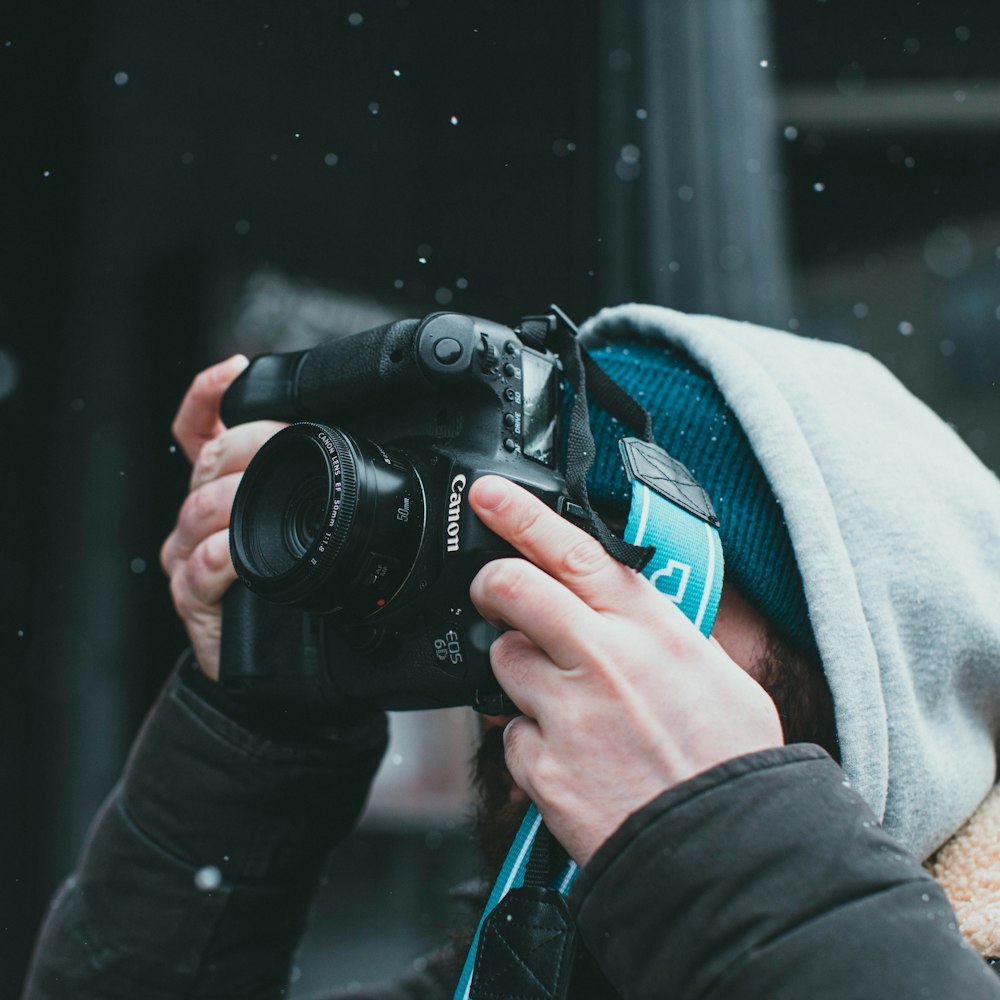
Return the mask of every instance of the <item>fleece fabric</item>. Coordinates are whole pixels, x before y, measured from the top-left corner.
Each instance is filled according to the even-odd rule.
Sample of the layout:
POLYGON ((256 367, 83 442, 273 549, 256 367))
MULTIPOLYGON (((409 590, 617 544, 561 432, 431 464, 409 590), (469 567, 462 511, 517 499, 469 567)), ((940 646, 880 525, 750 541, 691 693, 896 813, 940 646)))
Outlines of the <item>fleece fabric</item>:
POLYGON ((955 912, 961 930, 975 950, 985 958, 1000 958, 1000 786, 995 786, 989 795, 963 827, 944 845, 928 863, 927 868, 944 889, 955 912))
MULTIPOLYGON (((842 764, 849 778, 889 832, 920 857, 926 857, 958 829, 988 794, 996 778, 996 740, 1000 724, 1000 484, 958 436, 872 357, 851 348, 719 318, 687 315, 661 307, 632 304, 604 310, 583 327, 585 344, 633 340, 673 345, 709 372, 742 427, 782 509, 801 576, 811 627, 833 698, 842 764)), ((670 450, 669 434, 659 442, 670 450)))

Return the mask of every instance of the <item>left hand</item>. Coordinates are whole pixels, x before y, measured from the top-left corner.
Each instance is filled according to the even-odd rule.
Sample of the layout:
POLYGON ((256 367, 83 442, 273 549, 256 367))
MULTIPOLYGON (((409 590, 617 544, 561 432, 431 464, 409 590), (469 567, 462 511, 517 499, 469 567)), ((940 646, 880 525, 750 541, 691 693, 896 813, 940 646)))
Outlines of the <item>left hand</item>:
POLYGON ((510 721, 504 733, 505 756, 513 780, 534 800, 551 832, 581 866, 627 817, 667 789, 725 760, 784 743, 778 714, 768 694, 713 641, 706 639, 674 604, 641 575, 612 559, 600 544, 523 489, 494 475, 475 481, 468 496, 472 507, 486 526, 513 545, 525 558, 496 559, 485 566, 472 582, 471 597, 482 616, 505 631, 491 648, 491 663, 499 684, 524 714, 510 721))
POLYGON ((233 499, 245 468, 264 442, 285 425, 276 422, 256 421, 227 429, 220 418, 221 399, 231 383, 243 372, 249 362, 240 354, 200 372, 186 392, 172 426, 174 436, 193 466, 189 492, 178 514, 176 526, 160 549, 161 566, 169 579, 172 600, 189 636, 198 666, 212 680, 218 679, 222 621, 222 599, 237 577, 230 555, 228 530, 233 499))

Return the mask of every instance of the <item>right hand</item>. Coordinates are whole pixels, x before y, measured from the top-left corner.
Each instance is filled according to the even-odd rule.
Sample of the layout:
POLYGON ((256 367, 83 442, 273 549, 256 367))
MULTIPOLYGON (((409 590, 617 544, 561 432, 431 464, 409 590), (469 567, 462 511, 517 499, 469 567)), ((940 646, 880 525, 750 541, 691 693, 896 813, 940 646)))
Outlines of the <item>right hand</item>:
POLYGON ((187 632, 201 670, 213 680, 218 680, 222 619, 222 597, 237 578, 230 556, 228 531, 232 504, 244 470, 263 443, 286 425, 271 421, 256 421, 227 429, 220 419, 220 402, 225 391, 249 363, 243 355, 236 355, 199 373, 185 394, 172 425, 173 436, 193 466, 189 492, 179 512, 175 528, 163 544, 160 554, 161 564, 170 581, 171 598, 187 632))

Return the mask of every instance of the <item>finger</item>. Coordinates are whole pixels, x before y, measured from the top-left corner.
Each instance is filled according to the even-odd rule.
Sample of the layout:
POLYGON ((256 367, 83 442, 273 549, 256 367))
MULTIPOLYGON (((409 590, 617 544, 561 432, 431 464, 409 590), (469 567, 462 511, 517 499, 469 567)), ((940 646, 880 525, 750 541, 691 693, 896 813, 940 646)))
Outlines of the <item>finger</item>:
POLYGON ((255 421, 223 430, 216 436, 203 444, 194 461, 191 479, 192 490, 206 482, 229 473, 243 471, 263 444, 287 424, 273 421, 255 421))
POLYGON ((182 617, 186 618, 212 608, 220 604, 225 593, 236 580, 237 575, 230 556, 228 529, 209 535, 195 548, 176 574, 171 577, 171 592, 176 606, 182 617))
POLYGON ((523 559, 510 558, 491 561, 478 572, 470 587, 470 596, 480 614, 488 621, 502 621, 526 636, 563 670, 573 670, 584 664, 606 631, 607 626, 602 617, 573 592, 533 564, 523 559))
POLYGON ((161 552, 161 564, 167 574, 172 576, 178 563, 188 559, 196 548, 207 538, 217 532, 225 530, 229 525, 233 501, 241 479, 241 473, 234 473, 205 483, 188 494, 180 510, 176 527, 165 542, 161 552))
POLYGON ((196 376, 184 397, 173 422, 172 431, 174 437, 190 461, 194 461, 203 444, 222 431, 224 427, 219 416, 219 406, 223 393, 250 362, 245 356, 238 354, 201 372, 196 376))
POLYGON ((476 513, 487 527, 515 546, 525 557, 565 585, 591 606, 599 610, 618 606, 636 590, 638 575, 610 557, 596 540, 558 515, 541 501, 519 486, 497 476, 486 476, 476 481, 470 489, 469 499, 476 513))
POLYGON ((518 716, 511 720, 504 729, 503 738, 505 760, 509 772, 515 784, 525 792, 532 801, 539 801, 534 780, 534 770, 541 755, 543 740, 541 730, 537 722, 527 716, 518 716))
POLYGON ((550 658, 533 642, 521 632, 512 630, 504 633, 493 642, 490 649, 490 661, 496 680, 521 712, 534 719, 546 714, 546 706, 559 699, 559 670, 550 658))

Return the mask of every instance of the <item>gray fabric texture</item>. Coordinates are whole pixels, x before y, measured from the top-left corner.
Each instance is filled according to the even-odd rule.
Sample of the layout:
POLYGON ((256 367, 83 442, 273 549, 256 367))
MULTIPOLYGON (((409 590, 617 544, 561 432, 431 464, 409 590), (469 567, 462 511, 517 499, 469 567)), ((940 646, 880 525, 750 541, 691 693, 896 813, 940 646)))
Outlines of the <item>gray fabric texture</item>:
POLYGON ((714 317, 685 315, 662 307, 632 304, 604 310, 583 327, 584 344, 633 339, 677 345, 710 373, 744 430, 782 509, 801 574, 813 632, 833 697, 843 768, 890 834, 923 858, 953 833, 988 793, 996 778, 996 740, 1000 725, 1000 483, 951 429, 870 356, 847 347, 714 317))

